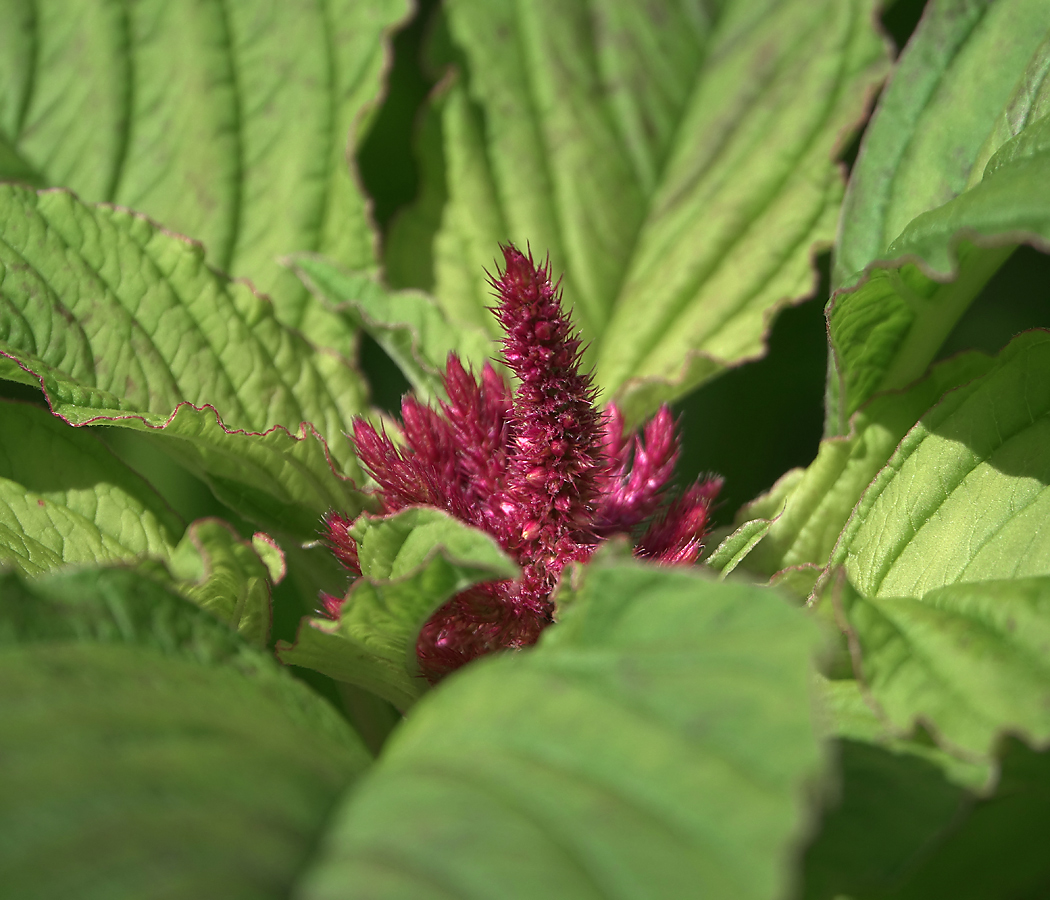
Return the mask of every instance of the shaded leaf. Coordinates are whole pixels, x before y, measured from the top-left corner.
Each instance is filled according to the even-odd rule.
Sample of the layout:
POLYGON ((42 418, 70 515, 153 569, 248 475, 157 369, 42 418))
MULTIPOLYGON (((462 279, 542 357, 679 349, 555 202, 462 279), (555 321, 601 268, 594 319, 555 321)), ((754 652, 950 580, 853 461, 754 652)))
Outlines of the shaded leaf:
POLYGON ((635 420, 736 362, 762 355, 766 330, 776 310, 811 293, 815 284, 810 253, 832 240, 842 184, 832 156, 860 117, 887 64, 885 48, 872 27, 874 6, 868 1, 727 3, 718 7, 588 2, 524 4, 462 0, 448 5, 449 29, 469 64, 441 102, 447 201, 434 247, 435 293, 453 321, 474 323, 496 337, 483 270, 492 265, 498 242, 510 239, 550 258, 596 365, 598 381, 635 420))
POLYGON ((444 398, 445 361, 451 351, 466 360, 483 360, 496 353, 497 345, 482 330, 463 324, 453 325, 432 298, 421 292, 412 290, 388 291, 368 272, 347 272, 325 258, 297 255, 290 260, 290 265, 318 297, 350 319, 355 327, 368 333, 398 366, 420 399, 444 398))
POLYGON ((185 898, 211 896, 236 898, 285 897, 337 797, 365 768, 369 759, 358 738, 330 707, 261 653, 251 649, 224 625, 140 573, 110 569, 37 579, 29 586, 8 575, 0 579, 0 681, 6 723, 0 735, 0 781, 5 799, 0 815, 0 862, 6 890, 22 898, 75 896, 89 900, 129 897, 185 898))
POLYGON ((7 401, 0 403, 0 432, 5 438, 0 456, 0 561, 32 575, 69 565, 101 564, 145 556, 169 558, 184 528, 181 522, 149 484, 122 463, 93 435, 69 428, 41 408, 7 401))
POLYGON ((279 644, 278 655, 286 663, 315 669, 337 680, 358 685, 388 700, 400 709, 408 708, 427 688, 416 659, 416 642, 420 629, 433 612, 454 595, 477 583, 518 577, 518 570, 488 535, 434 508, 418 507, 383 518, 360 518, 350 532, 357 541, 362 576, 352 584, 337 622, 318 617, 303 620, 295 644, 279 644))
POLYGON ((361 380, 342 358, 316 348, 275 320, 271 305, 242 283, 231 282, 204 264, 202 248, 168 235, 134 213, 84 205, 65 192, 36 193, 14 186, 0 186, 0 376, 42 386, 53 411, 73 425, 104 423, 140 429, 208 483, 219 499, 261 526, 309 540, 315 536, 319 516, 332 507, 358 511, 364 501, 343 476, 362 477, 343 433, 363 406, 361 380))
POLYGON ((803 786, 820 757, 809 716, 808 669, 817 629, 803 615, 766 589, 712 582, 691 572, 626 563, 594 563, 585 569, 579 591, 533 649, 482 660, 456 673, 420 702, 392 737, 372 775, 342 807, 300 891, 305 899, 343 896, 347 883, 371 897, 703 897, 772 898, 786 892, 786 861, 804 815, 803 786))
POLYGON ((170 228, 204 242, 210 263, 236 276, 247 276, 274 298, 280 319, 322 343, 345 346, 348 334, 338 319, 326 313, 276 261, 278 255, 298 250, 324 252, 353 267, 374 266, 373 237, 363 196, 352 178, 349 160, 359 136, 359 115, 377 99, 385 53, 385 32, 409 11, 404 0, 286 4, 279 0, 113 3, 36 1, 15 4, 0 51, 0 137, 11 151, 0 178, 25 178, 22 169, 36 173, 33 183, 70 187, 88 201, 108 201, 139 210, 170 228))
POLYGON ((271 616, 271 573, 254 547, 256 542, 243 541, 228 524, 216 519, 204 519, 192 523, 170 559, 169 567, 180 581, 176 586, 182 594, 238 631, 246 641, 264 647, 269 635, 271 616))

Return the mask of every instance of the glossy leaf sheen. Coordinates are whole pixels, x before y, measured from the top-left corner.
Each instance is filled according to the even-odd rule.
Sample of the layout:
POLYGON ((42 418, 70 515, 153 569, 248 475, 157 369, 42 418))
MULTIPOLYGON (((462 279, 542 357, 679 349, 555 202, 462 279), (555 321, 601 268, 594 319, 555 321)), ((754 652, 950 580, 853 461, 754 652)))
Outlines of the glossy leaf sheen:
POLYGON ((88 201, 109 201, 144 212, 163 225, 204 242, 210 263, 236 276, 247 276, 275 299, 280 319, 323 343, 345 343, 347 335, 337 319, 312 302, 297 280, 279 266, 275 257, 295 250, 324 252, 355 268, 374 266, 371 230, 363 197, 348 167, 356 139, 355 120, 378 96, 384 56, 383 33, 409 11, 404 0, 284 3, 279 0, 147 0, 135 3, 92 0, 16 0, 5 7, 5 38, 0 43, 0 134, 0 178, 19 177, 38 186, 68 186, 88 201))
POLYGON ((6 891, 23 899, 66 896, 97 900, 125 897, 188 898, 211 896, 243 898, 285 897, 336 797, 368 764, 367 751, 333 710, 264 655, 248 647, 223 624, 138 573, 114 570, 44 578, 26 586, 9 575, 0 580, 0 682, 6 721, 0 737, 0 782, 5 800, 0 813, 0 862, 6 891))
POLYGON ((712 582, 691 572, 625 563, 591 564, 577 593, 563 600, 560 621, 545 632, 537 648, 477 662, 461 670, 423 700, 388 744, 373 775, 340 811, 300 894, 310 900, 344 896, 347 884, 371 898, 460 896, 616 898, 771 898, 783 895, 789 849, 804 816, 803 784, 820 757, 809 719, 808 670, 816 630, 803 614, 766 589, 712 582))
POLYGON ((110 424, 136 428, 157 437, 158 444, 200 475, 223 501, 261 526, 314 538, 318 517, 331 507, 352 511, 361 509, 362 499, 333 467, 333 462, 348 475, 361 477, 343 433, 363 405, 361 381, 341 357, 315 348, 275 319, 271 305, 242 283, 231 282, 205 265, 201 247, 166 234, 138 215, 110 208, 86 206, 66 192, 35 193, 15 186, 0 186, 0 376, 42 386, 55 413, 73 424, 110 424))
POLYGON ((813 290, 812 251, 833 238, 842 179, 832 159, 886 68, 886 50, 873 28, 874 5, 866 0, 729 2, 717 10, 668 2, 644 5, 598 0, 535 3, 458 0, 447 7, 451 33, 470 64, 444 100, 442 118, 448 199, 434 247, 436 296, 454 320, 474 323, 496 336, 483 269, 491 268, 497 241, 510 239, 552 259, 554 272, 564 272, 564 292, 596 365, 598 381, 635 420, 733 364, 762 354, 769 321, 777 309, 813 290))
POLYGON ((362 576, 353 583, 337 623, 321 618, 304 619, 294 644, 278 646, 280 659, 289 664, 315 669, 335 679, 360 685, 404 710, 426 691, 427 683, 421 678, 415 652, 418 633, 431 614, 451 597, 476 583, 518 577, 518 569, 501 551, 490 536, 451 517, 435 508, 411 508, 390 517, 358 520, 351 532, 357 541, 362 576))
POLYGON ((1003 350, 988 373, 950 393, 910 431, 864 495, 844 531, 831 561, 844 565, 851 581, 866 596, 922 596, 929 591, 949 584, 1050 574, 1050 531, 1043 527, 1050 504, 1050 337, 1050 332, 1034 331, 1020 335, 1003 350))

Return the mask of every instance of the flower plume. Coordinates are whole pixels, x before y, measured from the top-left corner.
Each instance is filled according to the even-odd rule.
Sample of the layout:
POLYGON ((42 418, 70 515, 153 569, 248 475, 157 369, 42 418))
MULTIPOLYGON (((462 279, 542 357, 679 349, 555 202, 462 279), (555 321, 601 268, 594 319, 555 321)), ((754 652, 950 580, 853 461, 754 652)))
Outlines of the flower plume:
MULTIPOLYGON (((533 643, 553 618, 552 594, 567 563, 587 560, 602 541, 620 532, 636 539, 636 555, 670 565, 696 562, 721 479, 709 478, 672 500, 667 489, 680 450, 674 419, 665 405, 639 435, 625 434, 622 416, 613 404, 599 412, 590 374, 580 371, 581 342, 561 304, 559 287, 551 283, 549 261, 540 265, 510 244, 503 248, 504 266, 491 281, 497 302, 493 310, 504 331, 501 358, 518 380, 515 391, 487 362, 477 378, 451 353, 444 373, 447 401, 432 409, 407 395, 402 402, 402 439, 399 444, 361 419, 355 420, 353 438, 360 461, 376 481, 382 513, 393 513, 412 505, 433 506, 491 534, 523 570, 520 580, 484 583, 454 596, 425 623, 416 646, 422 672, 432 683, 475 657, 500 649, 516 649, 533 643)), ((351 522, 334 510, 325 517, 326 541, 352 575, 360 575, 356 546, 348 531, 351 522)), ((324 594, 321 613, 337 619, 342 601, 324 594)))

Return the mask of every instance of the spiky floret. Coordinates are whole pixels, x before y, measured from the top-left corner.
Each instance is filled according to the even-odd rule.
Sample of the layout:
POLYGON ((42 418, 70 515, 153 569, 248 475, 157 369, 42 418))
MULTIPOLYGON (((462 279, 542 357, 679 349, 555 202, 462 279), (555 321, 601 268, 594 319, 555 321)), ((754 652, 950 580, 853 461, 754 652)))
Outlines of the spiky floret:
MULTIPOLYGON (((636 554, 662 563, 691 563, 696 561, 721 479, 702 480, 672 503, 665 494, 679 451, 674 419, 666 406, 645 426, 644 436, 625 433, 622 416, 611 404, 603 416, 596 408, 591 376, 580 372, 580 340, 560 305, 559 291, 549 278, 549 262, 537 267, 531 256, 504 246, 504 267, 492 281, 498 303, 493 311, 504 329, 503 360, 519 381, 513 396, 502 376, 486 363, 478 379, 450 353, 444 378, 448 400, 434 410, 407 396, 402 401, 402 442, 397 443, 362 419, 355 420, 353 438, 359 458, 376 482, 382 513, 393 513, 412 505, 434 506, 491 534, 522 568, 521 580, 483 583, 455 596, 425 623, 416 646, 422 671, 432 682, 481 654, 533 644, 554 616, 551 594, 566 563, 587 560, 601 541, 615 533, 640 534, 636 554)), ((349 532, 351 522, 334 511, 325 516, 325 540, 351 574, 360 575, 356 544, 349 532)), ((338 619, 343 601, 326 594, 322 596, 322 615, 338 619)))

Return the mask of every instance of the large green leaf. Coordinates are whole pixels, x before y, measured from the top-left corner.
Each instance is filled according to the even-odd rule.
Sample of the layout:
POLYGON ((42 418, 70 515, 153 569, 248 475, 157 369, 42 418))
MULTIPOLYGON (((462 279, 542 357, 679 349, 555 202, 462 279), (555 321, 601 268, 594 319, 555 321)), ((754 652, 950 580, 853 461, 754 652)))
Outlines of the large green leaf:
POLYGON ((0 733, 0 783, 5 801, 0 809, 0 864, 6 893, 28 900, 61 896, 98 900, 121 898, 284 898, 310 852, 336 798, 369 764, 358 738, 330 707, 263 654, 248 647, 224 625, 143 575, 121 569, 47 577, 26 585, 9 575, 0 578, 0 695, 5 724, 0 733))
POLYGON ((94 435, 70 428, 39 407, 0 401, 0 432, 4 437, 0 461, 0 561, 32 575, 68 565, 100 564, 146 556, 169 557, 183 531, 183 525, 149 484, 118 460, 94 435))
POLYGON ((837 280, 852 285, 834 297, 828 316, 835 363, 829 383, 828 432, 841 434, 851 413, 876 391, 900 388, 921 375, 962 313, 995 271, 1021 241, 1045 248, 1050 240, 1050 79, 1050 36, 1042 0, 1023 0, 1008 4, 938 2, 919 29, 867 135, 851 184, 838 251, 837 280))
POLYGON ((0 376, 42 386, 55 413, 75 425, 104 423, 139 429, 203 478, 222 501, 269 530, 282 530, 306 540, 316 535, 318 517, 328 509, 359 510, 363 500, 342 475, 361 477, 344 433, 363 404, 360 378, 339 355, 317 349, 275 319, 271 305, 242 283, 230 281, 205 265, 202 248, 167 234, 136 214, 111 208, 86 206, 64 191, 37 193, 15 186, 0 186, 0 376))
POLYGON ((945 393, 991 370, 995 360, 981 353, 964 353, 934 367, 928 375, 905 391, 876 396, 852 417, 850 435, 825 439, 820 445, 817 456, 805 471, 785 477, 772 491, 744 507, 737 515, 738 528, 711 557, 710 564, 726 574, 740 564, 746 570, 769 577, 790 567, 812 567, 818 570, 826 565, 842 531, 863 492, 888 461, 907 432, 945 393))
POLYGON ((846 589, 841 602, 859 653, 862 679, 889 722, 901 733, 907 733, 918 719, 925 723, 945 746, 979 757, 989 757, 1004 730, 1022 735, 1035 746, 1050 745, 1050 577, 953 585, 929 592, 921 598, 880 596, 867 598, 846 589))
POLYGON ((479 582, 517 578, 518 570, 488 535, 432 508, 418 507, 384 518, 362 517, 350 531, 357 542, 362 577, 355 580, 345 600, 338 622, 318 617, 303 620, 294 645, 281 644, 278 649, 283 662, 317 670, 337 680, 360 685, 404 710, 428 689, 416 659, 416 642, 420 629, 432 613, 454 595, 479 582))
POLYGON ((348 272, 329 260, 316 256, 296 255, 289 263, 307 286, 324 302, 350 319, 353 325, 371 335, 403 372, 419 398, 426 400, 444 397, 443 377, 448 354, 453 351, 466 360, 483 360, 496 352, 496 343, 478 328, 462 323, 453 324, 428 295, 416 290, 391 291, 383 287, 373 274, 365 272, 348 272))
POLYGON ((833 238, 842 184, 833 156, 857 121, 886 68, 886 49, 873 27, 874 4, 865 0, 727 2, 720 5, 636 4, 607 0, 529 3, 512 0, 456 0, 446 8, 452 36, 469 64, 441 102, 447 202, 434 246, 435 294, 451 317, 496 332, 484 270, 492 268, 498 241, 513 240, 542 257, 548 252, 595 363, 598 380, 635 418, 733 364, 761 354, 770 320, 778 309, 811 293, 815 280, 810 254, 833 238))
POLYGON ((606 561, 592 564, 535 649, 481 661, 454 675, 419 703, 388 743, 377 768, 340 810, 300 893, 311 900, 346 896, 347 884, 367 897, 635 898, 772 898, 785 895, 793 841, 806 817, 804 785, 821 759, 809 714, 808 671, 817 631, 804 614, 767 589, 713 582, 689 571, 606 561))
POLYGON ((1050 110, 1050 84, 1044 83, 1050 64, 1049 32, 1043 0, 1013 0, 1007 4, 983 0, 931 0, 874 112, 849 181, 835 253, 833 281, 837 287, 882 255, 914 218, 944 204, 981 180, 989 159, 1002 144, 1050 110))
POLYGON ((285 3, 280 0, 147 0, 143 2, 88 0, 12 0, 5 4, 0 53, 0 148, 0 177, 73 188, 87 201, 109 201, 142 211, 169 228, 203 241, 211 263, 236 276, 246 276, 274 297, 280 319, 322 343, 344 343, 346 334, 338 319, 326 313, 276 261, 278 255, 294 251, 322 251, 353 267, 374 266, 373 239, 364 199, 349 169, 361 112, 376 101, 385 51, 384 35, 409 9, 405 0, 285 3))
POLYGON ((932 589, 956 583, 1050 574, 1050 531, 1044 527, 1050 503, 1050 332, 1034 331, 1020 335, 1001 352, 990 372, 951 392, 910 431, 860 501, 838 543, 831 562, 844 565, 851 581, 865 596, 920 597, 932 589))

